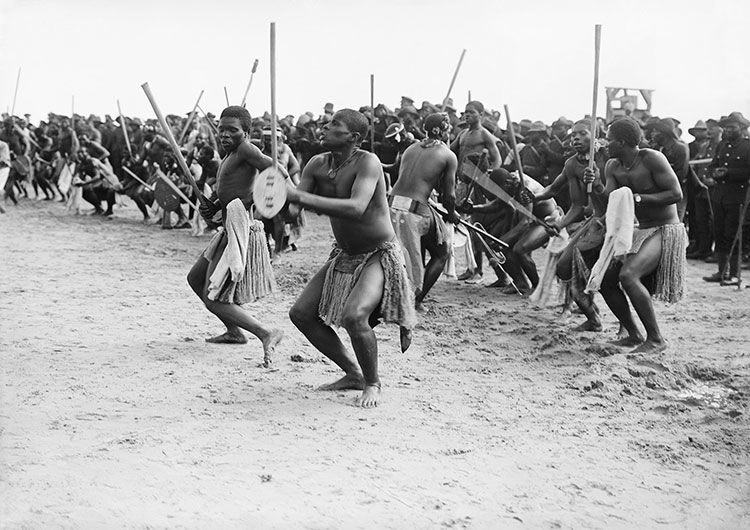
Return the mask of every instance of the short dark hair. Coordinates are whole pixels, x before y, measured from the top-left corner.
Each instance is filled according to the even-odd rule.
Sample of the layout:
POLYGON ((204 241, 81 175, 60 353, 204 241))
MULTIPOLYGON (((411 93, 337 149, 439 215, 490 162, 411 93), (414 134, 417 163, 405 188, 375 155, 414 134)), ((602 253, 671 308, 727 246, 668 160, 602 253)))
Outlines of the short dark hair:
POLYGON ((470 106, 474 107, 477 111, 478 113, 483 114, 485 111, 484 105, 479 101, 475 100, 471 100, 473 101, 469 101, 466 105, 467 107, 470 106))
POLYGON ((363 114, 355 110, 346 108, 338 111, 334 115, 335 118, 345 124, 350 131, 354 133, 359 133, 362 139, 366 139, 369 128, 368 118, 363 114))
POLYGON ((625 116, 614 121, 608 126, 612 136, 615 140, 618 140, 631 147, 637 147, 641 141, 642 135, 642 131, 638 122, 631 117, 625 116))
POLYGON ((200 148, 199 153, 202 155, 204 155, 208 158, 213 158, 214 154, 214 152, 213 148, 209 145, 205 145, 200 148))
POLYGON ((220 118, 235 118, 239 119, 243 130, 247 132, 251 130, 252 124, 252 119, 250 114, 246 108, 239 106, 229 106, 222 111, 220 118))

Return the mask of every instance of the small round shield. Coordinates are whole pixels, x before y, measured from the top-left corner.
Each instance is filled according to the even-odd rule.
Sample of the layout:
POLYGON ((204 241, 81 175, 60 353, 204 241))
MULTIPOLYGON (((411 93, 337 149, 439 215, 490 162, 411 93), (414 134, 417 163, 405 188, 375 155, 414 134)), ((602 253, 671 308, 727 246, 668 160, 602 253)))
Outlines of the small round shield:
POLYGON ((286 202, 287 194, 287 190, 286 177, 278 167, 270 166, 256 176, 253 188, 253 199, 255 207, 259 214, 268 219, 273 218, 283 207, 286 202))
POLYGON ((180 203, 180 199, 173 189, 160 178, 154 185, 154 196, 158 204, 166 211, 170 212, 176 210, 180 203))

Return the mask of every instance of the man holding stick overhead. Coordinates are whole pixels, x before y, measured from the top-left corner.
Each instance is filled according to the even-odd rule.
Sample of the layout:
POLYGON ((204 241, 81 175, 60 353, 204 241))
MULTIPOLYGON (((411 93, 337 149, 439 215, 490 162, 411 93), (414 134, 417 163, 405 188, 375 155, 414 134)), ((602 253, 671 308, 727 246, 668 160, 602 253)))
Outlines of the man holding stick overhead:
POLYGON ((207 309, 223 322, 227 329, 225 333, 206 340, 213 343, 245 344, 247 340, 241 330, 247 330, 262 341, 265 365, 269 363, 274 349, 283 338, 283 331, 264 325, 241 306, 273 291, 275 286, 267 248, 262 236, 263 230, 262 223, 252 221, 247 225, 247 212, 253 204, 253 183, 259 171, 272 166, 272 160, 261 153, 258 148, 246 141, 251 125, 251 116, 245 108, 238 106, 229 106, 221 113, 219 125, 219 140, 225 155, 218 170, 217 181, 217 197, 213 200, 201 200, 200 213, 207 220, 211 220, 217 212, 222 211, 225 229, 216 234, 188 274, 188 283, 205 304, 207 309), (232 274, 225 282, 218 282, 223 262, 227 262, 232 274), (231 227, 235 220, 238 227, 245 227, 244 235, 231 227), (234 271, 237 261, 244 265, 235 277, 234 271), (240 242, 237 246, 232 243, 235 238, 240 242), (246 248, 242 252, 243 240, 246 248))
POLYGON ((378 346, 373 327, 379 319, 400 324, 402 352, 408 347, 416 317, 412 287, 407 277, 403 254, 391 224, 383 174, 379 159, 374 154, 358 149, 368 130, 368 121, 364 115, 351 109, 343 109, 334 114, 330 122, 326 124, 321 145, 330 151, 316 156, 305 166, 299 186, 288 190, 291 214, 301 207, 329 215, 336 243, 329 259, 308 284, 289 312, 291 320, 313 345, 344 371, 344 377, 320 389, 325 390, 362 389, 358 404, 365 408, 377 406, 380 398, 381 385, 378 373, 378 346), (334 331, 332 325, 344 327, 349 334, 356 358, 352 356, 334 331))

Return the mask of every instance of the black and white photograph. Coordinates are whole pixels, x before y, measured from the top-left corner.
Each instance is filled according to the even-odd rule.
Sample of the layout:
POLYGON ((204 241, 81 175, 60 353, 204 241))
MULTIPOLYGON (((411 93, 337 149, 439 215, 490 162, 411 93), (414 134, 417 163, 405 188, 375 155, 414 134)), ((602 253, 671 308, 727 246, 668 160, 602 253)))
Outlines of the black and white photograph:
POLYGON ((750 3, 744 0, 605 0, 510 2, 491 0, 245 0, 0 0, 0 529, 8 529, 598 529, 737 529, 750 527, 750 66, 747 50, 750 3))

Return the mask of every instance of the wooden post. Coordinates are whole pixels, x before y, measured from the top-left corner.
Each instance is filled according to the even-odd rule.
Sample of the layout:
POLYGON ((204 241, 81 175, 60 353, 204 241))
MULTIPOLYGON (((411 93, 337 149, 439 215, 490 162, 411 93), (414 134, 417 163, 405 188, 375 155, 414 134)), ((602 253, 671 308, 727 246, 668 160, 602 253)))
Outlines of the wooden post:
POLYGON ((508 105, 504 105, 504 109, 507 123, 507 129, 509 133, 509 138, 516 162, 519 175, 520 183, 522 190, 525 186, 524 179, 523 167, 515 136, 515 132, 513 129, 512 121, 509 112, 508 105))
POLYGON ((185 137, 194 118, 200 101, 204 92, 202 89, 191 112, 188 118, 188 120, 180 135, 178 142, 180 144, 182 143, 185 137))
POLYGON ((11 110, 10 109, 10 114, 12 117, 15 113, 15 109, 18 89, 20 81, 21 71, 21 67, 19 67, 15 86, 14 93, 11 110))
POLYGON ((258 59, 255 59, 252 68, 250 77, 241 102, 241 106, 245 107, 246 103, 246 99, 252 84, 254 75, 257 69, 258 65, 258 59))
POLYGON ((226 86, 223 87, 227 108, 228 106, 229 108, 230 104, 228 94, 226 86))
MULTIPOLYGON (((597 24, 595 27, 595 48, 593 94, 592 101, 591 124, 591 133, 589 169, 594 169, 594 160, 596 149, 596 134, 598 129, 597 118, 598 89, 599 77, 599 63, 600 51, 601 25, 597 24)), ((587 184, 587 194, 592 193, 592 183, 587 184)))
POLYGON ((132 157, 133 155, 126 124, 121 108, 120 103, 118 98, 117 103, 118 112, 120 119, 120 125, 122 129, 125 138, 126 146, 130 156, 132 157))
POLYGON ((271 132, 272 150, 273 168, 276 169, 278 165, 278 155, 277 134, 276 129, 277 125, 276 104, 276 27, 275 22, 271 22, 270 33, 270 75, 271 97, 271 132))
POLYGON ((171 146, 176 159, 186 178, 194 190, 200 201, 203 202, 205 198, 202 192, 199 188, 189 169, 177 143, 161 111, 158 106, 147 82, 141 85, 154 111, 167 139, 171 146))
POLYGON ((445 107, 452 91, 453 87, 463 61, 466 51, 464 48, 460 56, 459 61, 455 70, 451 81, 446 95, 442 103, 442 109, 445 109, 445 107))
POLYGON ((375 77, 373 73, 370 76, 370 91, 371 113, 371 126, 370 130, 371 148, 371 152, 375 154, 374 147, 375 139, 374 122, 375 118, 374 113, 374 82, 375 77))

